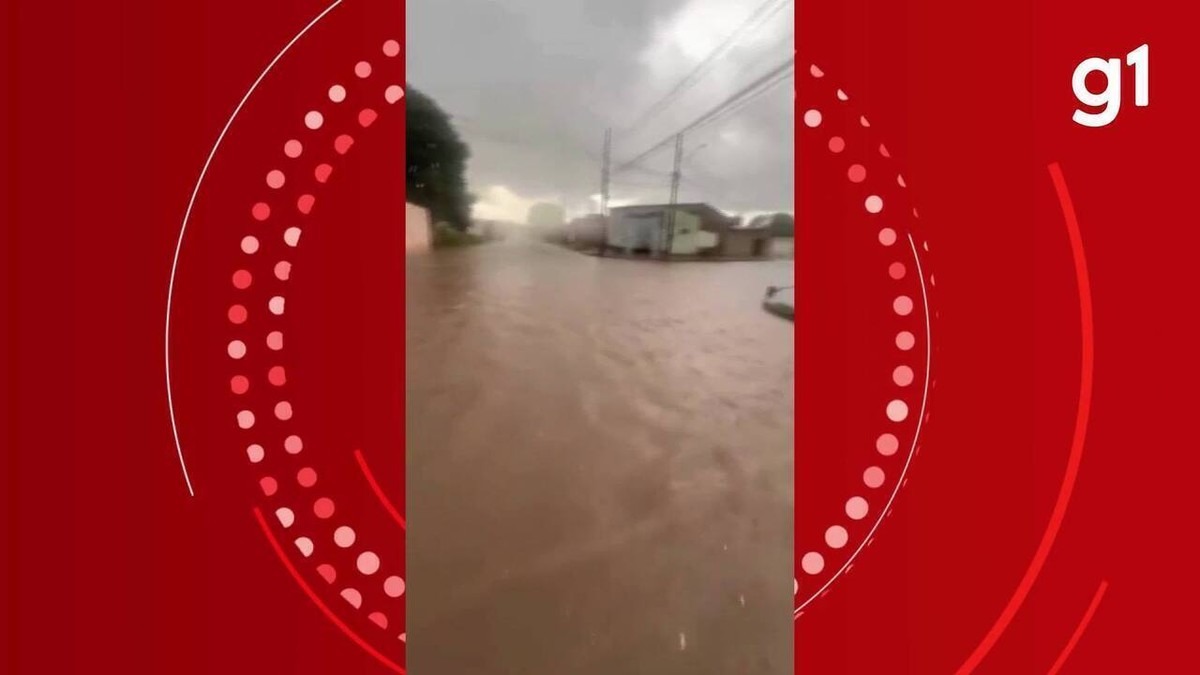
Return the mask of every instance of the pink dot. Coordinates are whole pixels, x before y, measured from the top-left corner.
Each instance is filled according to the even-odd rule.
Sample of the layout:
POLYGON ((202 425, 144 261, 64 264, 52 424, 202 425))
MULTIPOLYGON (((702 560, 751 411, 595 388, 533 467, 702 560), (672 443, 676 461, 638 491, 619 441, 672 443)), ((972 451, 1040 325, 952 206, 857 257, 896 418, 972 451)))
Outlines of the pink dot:
POLYGON ((279 261, 274 268, 274 274, 279 280, 286 281, 289 279, 291 267, 291 263, 287 261, 279 261))
POLYGON ((328 519, 335 513, 335 505, 333 501, 326 497, 321 497, 314 502, 313 509, 316 516, 321 519, 328 519))
POLYGON ((356 533, 351 527, 343 525, 338 527, 334 533, 334 541, 336 545, 342 548, 348 548, 353 545, 356 539, 356 533))
POLYGON ((285 299, 281 296, 273 296, 268 303, 268 307, 270 312, 275 315, 282 315, 285 310, 285 299))
POLYGON ((896 367, 893 373, 893 380, 896 385, 901 386, 908 386, 914 381, 914 375, 913 370, 908 366, 903 365, 896 367))
POLYGON ((866 486, 873 489, 877 489, 883 484, 885 477, 884 471, 879 466, 871 466, 864 471, 863 479, 866 486))
POLYGON ((268 476, 263 478, 259 481, 260 487, 263 493, 267 496, 272 496, 277 492, 278 486, 277 481, 273 478, 268 476))
POLYGON ((304 557, 310 557, 314 551, 314 545, 311 539, 307 537, 299 537, 294 542, 294 543, 300 551, 304 557))
POLYGON ((898 423, 903 421, 908 418, 909 410, 907 405, 904 401, 898 400, 894 400, 888 403, 886 410, 887 417, 892 421, 898 423))
POLYGON ((847 516, 853 520, 861 520, 866 517, 868 510, 868 503, 864 498, 856 496, 849 499, 846 504, 845 509, 847 516))
POLYGON ((368 108, 359 112, 358 120, 360 125, 365 128, 371 126, 379 115, 372 109, 368 108))
POLYGON ((912 299, 903 295, 896 298, 893 303, 893 308, 896 314, 902 316, 907 316, 911 314, 914 307, 912 299))
POLYGON ((387 596, 393 598, 397 598, 404 594, 405 588, 405 582, 401 577, 392 575, 388 577, 384 582, 384 591, 387 596))
POLYGON ((355 75, 361 79, 365 79, 371 75, 372 68, 369 62, 361 61, 355 65, 355 75))
POLYGON ((295 515, 293 511, 286 507, 278 508, 275 513, 281 525, 285 528, 291 527, 295 521, 295 515))
POLYGON ((315 197, 310 194, 304 194, 299 197, 297 201, 297 209, 304 215, 310 214, 315 203, 315 197))
POLYGON ((882 456, 892 456, 898 451, 899 443, 897 437, 890 433, 886 433, 879 436, 876 441, 876 449, 882 456))
POLYGON ((244 357, 247 351, 245 343, 240 340, 233 340, 227 344, 227 352, 230 357, 234 359, 240 359, 244 357))
POLYGON ((243 290, 249 287, 252 282, 252 276, 250 272, 243 269, 235 272, 232 277, 232 283, 236 289, 243 290))
POLYGON ((255 422, 255 416, 250 410, 244 410, 237 413, 237 420, 238 426, 242 429, 249 429, 253 427, 255 422))
POLYGON ((278 351, 283 348, 283 334, 279 331, 271 331, 266 338, 266 344, 271 350, 278 351))
POLYGON ((872 195, 867 197, 864 203, 865 208, 869 213, 876 214, 882 211, 883 205, 883 199, 876 195, 872 195))
POLYGON ((890 158, 890 154, 888 150, 882 143, 879 147, 879 151, 881 155, 886 158, 890 158))
POLYGON ((266 182, 269 187, 273 189, 280 189, 285 183, 285 176, 283 172, 277 169, 269 171, 266 177, 266 182))
POLYGON ((329 99, 335 103, 340 103, 345 100, 347 93, 345 88, 341 85, 336 84, 331 86, 328 92, 329 99))
POLYGON ((838 136, 835 136, 830 138, 828 145, 830 151, 834 153, 842 153, 846 146, 844 139, 838 136))
POLYGON ((317 571, 326 582, 332 584, 336 579, 336 570, 332 565, 326 564, 322 564, 317 567, 317 571))
POLYGON ((334 142, 334 148, 337 153, 343 155, 347 153, 353 145, 354 141, 353 137, 347 134, 342 134, 337 137, 334 142))
POLYGON ((820 553, 814 552, 808 552, 802 558, 801 563, 801 567, 804 572, 809 575, 815 575, 819 574, 823 571, 825 564, 824 558, 820 553))
POLYGON ((303 151, 303 145, 299 140, 291 139, 286 142, 284 148, 285 155, 290 158, 296 158, 300 157, 303 151))
POLYGON ((386 629, 388 625, 388 621, 385 615, 381 612, 375 611, 368 614, 368 619, 382 629, 386 629))
POLYGON ((297 454, 301 452, 303 448, 303 444, 301 438, 295 435, 291 435, 286 438, 284 444, 285 450, 290 454, 297 454))
POLYGON ((896 346, 903 351, 911 350, 915 345, 915 337, 910 331, 902 331, 896 335, 896 346))
POLYGON ((285 421, 291 418, 293 414, 292 405, 287 401, 279 401, 274 408, 274 415, 280 420, 285 421))
POLYGON ((247 254, 253 254, 259 250, 259 243, 256 237, 250 235, 243 238, 241 242, 241 250, 247 254))
POLYGON ((364 551, 357 556, 356 564, 358 571, 365 575, 373 575, 380 569, 380 559, 376 553, 369 551, 364 551))
POLYGON ((252 444, 247 447, 247 452, 248 458, 251 463, 259 463, 265 458, 265 450, 260 444, 252 444))
POLYGON ((811 128, 814 128, 820 125, 822 121, 822 115, 819 110, 813 109, 805 111, 803 118, 805 125, 811 128))
POLYGON ((385 91, 385 99, 388 104, 394 104, 404 97, 404 91, 402 87, 398 85, 390 85, 385 91))
POLYGON ((227 314, 230 322, 234 324, 242 324, 248 319, 248 313, 246 308, 238 303, 230 307, 227 314))
POLYGON ((268 381, 275 386, 283 386, 286 382, 286 374, 284 368, 281 366, 273 366, 268 373, 268 381))
POLYGON ((333 170, 331 166, 323 163, 314 168, 314 177, 318 182, 323 183, 327 182, 333 170))
POLYGON ((323 125, 324 121, 323 115, 318 111, 314 111, 307 112, 304 119, 306 127, 312 130, 317 130, 323 125))
POLYGON ((290 227, 285 230, 283 237, 286 244, 291 247, 297 246, 301 233, 300 227, 290 227))
POLYGON ((400 51, 400 45, 398 41, 394 40, 387 40, 383 46, 383 53, 388 57, 394 57, 399 55, 400 51))
POLYGON ((848 177, 851 182, 856 183, 860 183, 864 181, 866 177, 866 168, 860 164, 855 164, 850 166, 848 172, 848 177))
POLYGON ((357 609, 361 608, 362 602, 362 595, 358 590, 351 588, 343 589, 340 594, 350 605, 357 609))
POLYGON ((252 207, 252 217, 259 221, 266 221, 270 216, 271 211, 268 204, 263 202, 257 202, 252 207))
POLYGON ((878 237, 881 244, 885 246, 891 246, 897 241, 897 233, 891 228, 884 228, 880 230, 878 237))
POLYGON ((309 488, 316 484, 317 480, 317 474, 315 470, 310 467, 304 467, 297 472, 297 481, 302 487, 309 488))
POLYGON ((239 395, 246 393, 249 388, 249 380, 246 376, 238 375, 231 378, 230 385, 231 390, 234 394, 239 395))
POLYGON ((830 548, 837 549, 843 548, 848 542, 848 534, 844 527, 836 525, 828 528, 825 534, 825 542, 830 548))
POLYGON ((906 271, 904 264, 899 262, 894 262, 889 267, 889 275, 892 279, 897 280, 904 278, 906 271))
POLYGON ((907 187, 906 182, 902 175, 897 175, 897 182, 900 187, 905 188, 907 187))

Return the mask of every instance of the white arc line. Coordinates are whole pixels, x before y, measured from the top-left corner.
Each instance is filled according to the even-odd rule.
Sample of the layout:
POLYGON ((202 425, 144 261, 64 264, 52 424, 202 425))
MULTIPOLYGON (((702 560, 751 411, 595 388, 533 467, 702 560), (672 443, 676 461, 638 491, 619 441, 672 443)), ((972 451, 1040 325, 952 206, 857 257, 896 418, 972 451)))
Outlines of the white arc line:
POLYGON ((192 192, 181 224, 172 262, 166 307, 164 341, 166 393, 173 436, 182 473, 190 496, 194 497, 195 493, 183 453, 178 430, 173 400, 171 376, 170 353, 171 313, 175 281, 180 253, 190 217, 200 189, 209 168, 228 131, 248 100, 263 80, 295 43, 334 9, 342 4, 343 0, 337 0, 306 25, 271 61, 249 88, 228 119, 206 159, 192 192))
POLYGON ((906 478, 917 449, 924 419, 928 397, 932 365, 932 333, 926 284, 917 248, 910 232, 908 236, 920 282, 925 317, 926 339, 926 362, 924 384, 920 411, 910 451, 895 487, 875 523, 853 553, 836 573, 829 578, 816 593, 812 593, 805 602, 794 610, 794 620, 814 600, 825 592, 849 567, 873 537, 890 510, 906 478))

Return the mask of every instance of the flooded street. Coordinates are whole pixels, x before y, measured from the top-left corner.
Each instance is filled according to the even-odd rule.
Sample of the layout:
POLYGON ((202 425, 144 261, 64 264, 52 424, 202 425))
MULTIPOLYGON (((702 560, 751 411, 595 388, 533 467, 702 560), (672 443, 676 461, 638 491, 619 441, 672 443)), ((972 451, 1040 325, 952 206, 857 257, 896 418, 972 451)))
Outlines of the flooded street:
POLYGON ((766 286, 792 284, 792 262, 669 263, 594 258, 542 243, 514 241, 408 257, 406 366, 409 671, 424 674, 792 673, 793 626, 793 324, 764 312, 760 305, 766 286))

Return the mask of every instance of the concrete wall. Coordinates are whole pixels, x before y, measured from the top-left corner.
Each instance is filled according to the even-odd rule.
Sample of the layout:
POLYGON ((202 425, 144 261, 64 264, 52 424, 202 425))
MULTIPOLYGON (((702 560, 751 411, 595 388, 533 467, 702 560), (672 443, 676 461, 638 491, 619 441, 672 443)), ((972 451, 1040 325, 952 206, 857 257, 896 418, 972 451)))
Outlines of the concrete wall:
POLYGON ((430 216, 427 209, 413 204, 406 203, 405 217, 406 253, 410 253, 428 251, 431 247, 431 231, 430 216))

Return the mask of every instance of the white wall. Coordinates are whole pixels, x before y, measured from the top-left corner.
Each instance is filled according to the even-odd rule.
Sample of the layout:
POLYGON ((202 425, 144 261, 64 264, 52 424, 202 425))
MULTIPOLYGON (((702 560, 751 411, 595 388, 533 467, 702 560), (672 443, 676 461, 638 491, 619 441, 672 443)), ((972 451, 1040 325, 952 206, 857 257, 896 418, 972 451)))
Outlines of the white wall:
POLYGON ((410 203, 406 203, 405 217, 406 253, 420 252, 429 250, 431 246, 431 230, 429 213, 427 209, 410 203))
MULTIPOLYGON (((665 209, 658 207, 624 209, 614 213, 610 221, 607 240, 610 246, 621 249, 649 249, 653 254, 661 251, 666 244, 663 224, 667 217, 665 209)), ((675 234, 671 243, 671 253, 677 255, 694 255, 707 248, 717 246, 717 236, 713 233, 701 230, 700 217, 679 209, 675 219, 675 234)))

